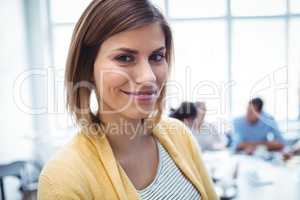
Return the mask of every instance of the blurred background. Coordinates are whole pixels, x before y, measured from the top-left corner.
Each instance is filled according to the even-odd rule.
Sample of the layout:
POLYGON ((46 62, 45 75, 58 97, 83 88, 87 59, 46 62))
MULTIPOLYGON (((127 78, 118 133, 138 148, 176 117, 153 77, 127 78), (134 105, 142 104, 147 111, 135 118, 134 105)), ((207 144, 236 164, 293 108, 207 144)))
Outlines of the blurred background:
MULTIPOLYGON (((206 103, 206 120, 214 124, 221 133, 230 132, 232 119, 245 113, 248 102, 251 98, 258 96, 264 100, 266 110, 277 120, 286 140, 296 142, 300 137, 300 0, 152 0, 165 15, 170 23, 174 33, 175 59, 168 92, 167 109, 178 106, 182 101, 202 101, 206 103)), ((76 128, 66 112, 63 83, 65 61, 72 32, 76 22, 90 0, 0 0, 0 86, 1 90, 0 119, 1 126, 0 137, 0 168, 1 186, 4 190, 6 199, 29 198, 22 196, 22 191, 34 191, 34 180, 24 180, 24 172, 29 172, 38 175, 39 169, 55 150, 76 133, 76 128), (20 175, 10 174, 11 163, 27 168, 20 175), (16 161, 31 161, 25 165, 16 161)), ((276 185, 274 181, 266 188, 245 186, 241 190, 237 199, 247 199, 247 195, 262 192, 254 199, 276 199, 266 195, 282 187, 276 185)), ((299 193, 291 187, 283 191, 287 193, 293 193, 289 199, 300 199, 299 193)), ((221 156, 212 155, 206 159, 212 162, 221 156)), ((276 198, 284 199, 279 193, 276 198)), ((294 176, 292 173, 281 176, 294 176)), ((295 180, 294 186, 300 183, 295 180)))

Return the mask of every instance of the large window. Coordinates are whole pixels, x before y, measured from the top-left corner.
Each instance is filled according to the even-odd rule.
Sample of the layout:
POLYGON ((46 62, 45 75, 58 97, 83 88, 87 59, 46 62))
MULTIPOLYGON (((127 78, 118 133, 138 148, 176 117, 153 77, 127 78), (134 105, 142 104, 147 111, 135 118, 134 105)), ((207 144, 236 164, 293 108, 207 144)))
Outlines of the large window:
MULTIPOLYGON (((169 106, 176 106, 181 100, 203 100, 207 102, 209 120, 218 119, 228 119, 228 117, 240 115, 245 111, 245 106, 251 97, 260 96, 264 98, 266 105, 266 109, 278 119, 297 119, 299 111, 300 37, 300 0, 253 0, 249 1, 241 0, 152 0, 166 15, 174 32, 175 54, 175 63, 171 78, 168 103, 169 106)), ((51 0, 50 2, 53 49, 52 53, 53 65, 59 69, 64 68, 70 37, 76 21, 90 0, 51 0)))
POLYGON ((257 96, 262 96, 266 102, 266 109, 279 117, 284 119, 286 114, 286 103, 287 93, 284 94, 283 85, 282 84, 286 83, 286 60, 285 53, 286 49, 285 28, 285 19, 269 19, 259 20, 255 19, 243 20, 235 19, 232 24, 232 64, 231 68, 232 74, 232 80, 236 83, 232 88, 233 99, 232 97, 232 108, 233 113, 240 113, 244 111, 247 102, 249 98, 257 96), (276 82, 274 76, 279 76, 280 83, 276 82))

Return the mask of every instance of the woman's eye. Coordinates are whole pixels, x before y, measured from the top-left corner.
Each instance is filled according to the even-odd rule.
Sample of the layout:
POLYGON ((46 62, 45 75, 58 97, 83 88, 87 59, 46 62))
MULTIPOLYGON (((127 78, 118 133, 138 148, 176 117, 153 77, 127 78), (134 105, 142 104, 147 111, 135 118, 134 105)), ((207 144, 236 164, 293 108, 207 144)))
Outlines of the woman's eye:
POLYGON ((159 62, 163 60, 165 58, 164 54, 160 53, 157 53, 153 54, 150 56, 150 60, 155 62, 159 62))
POLYGON ((134 61, 134 57, 131 55, 120 55, 116 57, 115 56, 115 60, 119 61, 117 62, 122 62, 126 63, 134 61))

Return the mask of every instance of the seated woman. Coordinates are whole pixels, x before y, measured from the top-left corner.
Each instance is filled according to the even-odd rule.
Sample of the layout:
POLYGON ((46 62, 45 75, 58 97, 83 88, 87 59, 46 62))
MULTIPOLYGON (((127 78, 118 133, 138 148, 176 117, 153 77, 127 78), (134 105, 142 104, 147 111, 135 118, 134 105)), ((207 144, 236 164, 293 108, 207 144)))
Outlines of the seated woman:
POLYGON ((205 122, 206 110, 206 104, 203 102, 196 102, 195 105, 197 109, 197 117, 193 132, 196 133, 195 136, 198 142, 203 150, 221 150, 226 148, 227 140, 227 139, 224 133, 219 132, 217 128, 213 124, 206 121, 205 122))
POLYGON ((210 150, 217 150, 224 149, 226 145, 226 138, 219 133, 218 132, 214 125, 204 121, 206 112, 206 108, 205 103, 201 102, 191 103, 193 102, 184 102, 176 109, 171 109, 171 114, 168 116, 178 119, 183 122, 186 126, 190 128, 196 140, 203 151, 210 150))
POLYGON ((94 0, 83 13, 75 27, 69 51, 66 69, 65 81, 67 94, 67 105, 81 129, 71 142, 65 145, 45 166, 40 176, 38 190, 38 200, 80 200, 84 199, 127 200, 154 200, 158 199, 171 200, 187 199, 192 200, 218 200, 211 180, 205 168, 199 151, 188 129, 178 120, 161 117, 165 93, 165 85, 171 65, 172 41, 172 34, 169 26, 162 14, 148 0, 94 0), (96 94, 98 106, 96 112, 91 110, 90 99, 92 92, 96 94))
POLYGON ((182 102, 178 108, 176 109, 171 109, 170 112, 169 116, 172 118, 175 118, 181 121, 188 127, 191 129, 193 129, 198 113, 197 109, 194 103, 190 102, 182 102))

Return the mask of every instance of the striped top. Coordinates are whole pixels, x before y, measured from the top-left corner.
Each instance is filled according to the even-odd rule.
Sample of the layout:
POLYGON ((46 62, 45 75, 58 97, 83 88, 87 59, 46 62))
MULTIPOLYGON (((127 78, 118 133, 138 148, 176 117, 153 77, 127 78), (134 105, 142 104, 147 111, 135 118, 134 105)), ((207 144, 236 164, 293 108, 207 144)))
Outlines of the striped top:
POLYGON ((141 190, 137 190, 141 200, 180 200, 184 199, 193 200, 200 200, 200 194, 188 179, 184 176, 180 170, 176 165, 173 160, 163 146, 157 141, 159 152, 159 160, 157 172, 156 176, 152 182, 145 188, 141 190))

